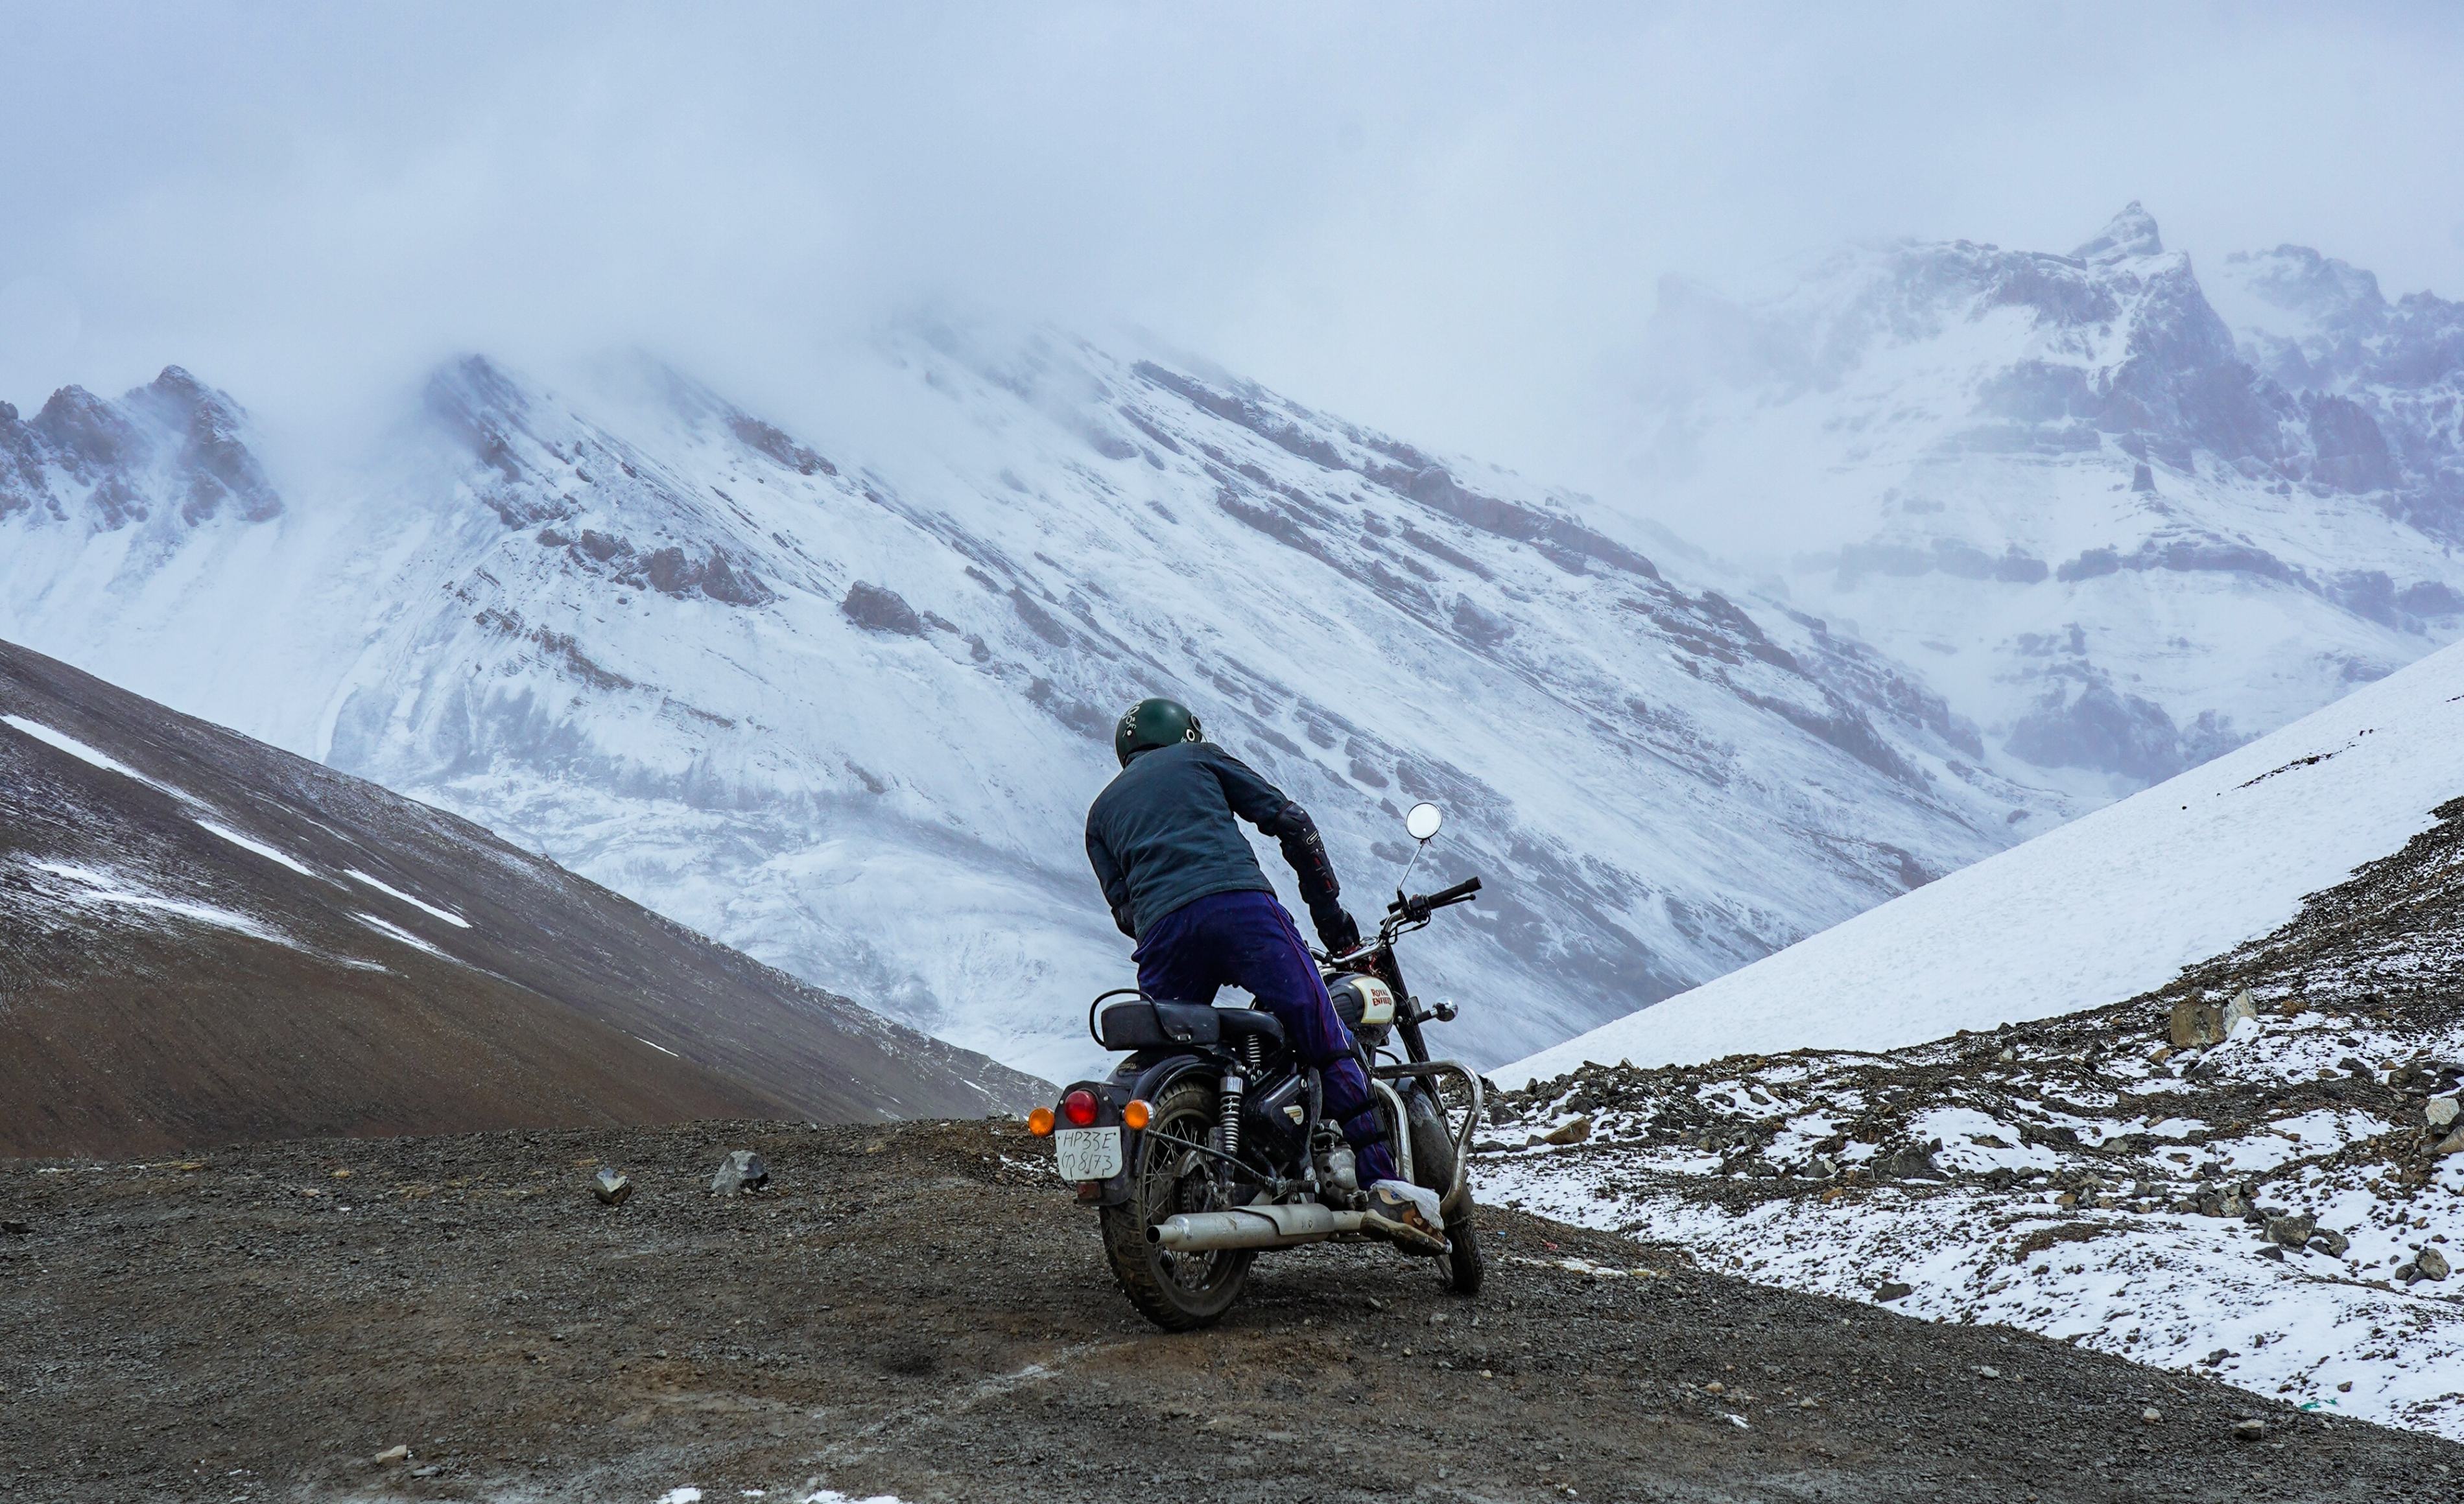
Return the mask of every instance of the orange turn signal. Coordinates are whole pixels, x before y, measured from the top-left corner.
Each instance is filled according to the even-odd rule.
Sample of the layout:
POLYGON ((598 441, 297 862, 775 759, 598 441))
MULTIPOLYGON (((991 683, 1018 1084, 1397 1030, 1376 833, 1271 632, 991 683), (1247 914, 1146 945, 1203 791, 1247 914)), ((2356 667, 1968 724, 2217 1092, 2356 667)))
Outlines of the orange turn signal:
POLYGON ((1122 1120, 1125 1125, 1133 1130, 1142 1130, 1148 1126, 1152 1117, 1152 1106, 1146 1101, 1133 1099, 1123 1109, 1122 1120))
POLYGON ((1037 1137, 1046 1137, 1053 1133, 1055 1122, 1054 1114, 1049 1107, 1038 1106, 1030 1111, 1027 1118, 1027 1127, 1030 1134, 1037 1137))

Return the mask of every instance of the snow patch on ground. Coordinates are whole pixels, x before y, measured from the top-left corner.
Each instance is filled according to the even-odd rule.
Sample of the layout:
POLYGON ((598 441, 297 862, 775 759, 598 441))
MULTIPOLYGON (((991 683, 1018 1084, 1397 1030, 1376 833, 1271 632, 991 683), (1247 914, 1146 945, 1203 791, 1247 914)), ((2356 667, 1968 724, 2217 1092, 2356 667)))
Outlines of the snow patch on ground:
POLYGON ((403 944, 444 959, 459 961, 447 951, 410 932, 370 914, 360 912, 352 916, 360 923, 403 944))
MULTIPOLYGON (((2224 1042, 2202 1050, 2166 1047, 2167 1008, 2146 1000, 1895 1052, 1733 1057, 1703 1067, 1593 1067, 1504 1099, 1479 1144, 1482 1199, 1686 1251, 1711 1270, 1938 1319, 2008 1324, 2172 1370, 2195 1370, 2301 1405, 2464 1439, 2464 1153, 2450 1149, 2453 1097, 2464 1071, 2464 1024, 2433 973, 2426 1001, 2387 1002, 2365 974, 2326 991, 2337 967, 2317 947, 2300 952, 2315 991, 2273 1000, 2224 1042)), ((2330 915, 2374 908, 2330 893, 2321 905, 2330 915)), ((2413 953, 2435 956, 2443 928, 2413 953)))
POLYGON ((62 882, 37 887, 42 895, 83 907, 159 915, 227 929, 296 948, 290 938, 247 915, 214 905, 170 897, 134 883, 124 875, 67 863, 38 861, 29 864, 32 869, 62 882))
POLYGON ((462 928, 472 927, 467 920, 455 913, 426 902, 389 885, 373 876, 354 868, 346 870, 346 875, 351 879, 429 914, 433 917, 462 928))
POLYGON ((2278 1392, 2298 1403, 2464 1440, 2464 1305, 2442 1295, 2400 1293, 2355 1277, 2354 1266, 2384 1263, 2431 1236, 2464 1248, 2464 1163, 2441 1171, 2439 1196, 2410 1228, 2368 1224, 2367 1192, 2333 1194, 2321 1205, 2321 1225, 2357 1227, 2348 1260, 2302 1250, 2277 1262, 2252 1256, 2250 1230, 2240 1223, 2180 1213, 2133 1214, 2074 1209, 1986 1191, 1913 1192, 1891 1187, 1837 1201, 1770 1201, 1739 1215, 1672 1193, 1602 1196, 1600 1166, 1573 1155, 1538 1154, 1483 1166, 1482 1197, 1561 1220, 1683 1246, 1709 1268, 1781 1286, 1870 1302, 1895 1282, 1912 1289, 1886 1308, 1932 1319, 2014 1325, 2164 1368, 2206 1371, 2260 1393, 2278 1392))
MULTIPOLYGON (((859 1497, 833 1490, 824 1489, 801 1494, 788 1494, 800 1504, 903 1504, 895 1495, 882 1494, 859 1497)), ((702 1504, 707 1495, 699 1487, 686 1486, 673 1489, 659 1497, 656 1504, 702 1504)), ((765 1497, 769 1491, 755 1489, 737 1490, 739 1497, 754 1499, 765 1497)))
POLYGON ((196 818, 194 822, 207 832, 228 842, 272 861, 300 875, 314 878, 321 876, 305 863, 275 848, 210 820, 196 818))
POLYGON ((0 723, 102 770, 122 775, 190 805, 201 805, 200 801, 175 788, 165 784, 139 772, 77 739, 45 725, 17 715, 0 715, 0 723))

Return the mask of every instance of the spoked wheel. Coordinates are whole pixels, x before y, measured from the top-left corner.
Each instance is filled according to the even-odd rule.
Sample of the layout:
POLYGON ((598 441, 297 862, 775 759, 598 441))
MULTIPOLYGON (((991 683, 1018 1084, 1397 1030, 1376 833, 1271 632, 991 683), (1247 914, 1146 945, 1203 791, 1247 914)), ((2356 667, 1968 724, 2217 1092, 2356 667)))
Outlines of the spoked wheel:
POLYGON ((1173 1253, 1148 1241, 1147 1229, 1177 1213, 1223 1210, 1230 1204, 1214 1173, 1212 1157, 1200 1152, 1217 1125, 1219 1093, 1205 1081, 1186 1080, 1166 1090, 1155 1103, 1149 1126, 1140 1136, 1132 1169, 1132 1198, 1126 1206, 1103 1208, 1100 1216, 1108 1258, 1119 1284, 1133 1305, 1154 1323, 1168 1331, 1194 1330, 1216 1321, 1241 1295, 1254 1250, 1221 1250, 1203 1253, 1173 1253))
MULTIPOLYGON (((1424 1086, 1406 1095, 1417 1183, 1445 1195, 1452 1184, 1455 1166, 1454 1142, 1431 1089, 1424 1086)), ((1439 1261, 1441 1286, 1457 1295, 1476 1296, 1485 1280, 1485 1262, 1471 1199, 1467 1194, 1446 1220, 1444 1231, 1450 1249, 1439 1261)))
POLYGON ((1471 1199, 1468 1194, 1445 1221, 1445 1232, 1450 1249, 1441 1261, 1441 1283, 1451 1293, 1467 1297, 1478 1295, 1485 1278, 1485 1262, 1471 1199))

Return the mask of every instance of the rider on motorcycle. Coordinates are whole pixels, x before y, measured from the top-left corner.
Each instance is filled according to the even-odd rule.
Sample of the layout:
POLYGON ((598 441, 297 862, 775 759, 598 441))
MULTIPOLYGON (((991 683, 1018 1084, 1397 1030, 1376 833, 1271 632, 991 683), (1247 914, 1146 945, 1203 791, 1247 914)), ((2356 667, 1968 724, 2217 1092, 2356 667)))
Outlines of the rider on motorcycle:
POLYGON ((1359 946, 1358 925, 1339 904, 1339 888, 1320 837, 1308 813, 1252 770, 1200 735, 1199 719, 1175 701, 1150 697, 1132 708, 1117 724, 1114 748, 1122 770, 1092 802, 1086 826, 1088 855, 1118 927, 1135 941, 1140 992, 1161 1000, 1208 1003, 1225 983, 1242 988, 1281 1022, 1296 1056, 1320 1072, 1326 1111, 1353 1148, 1358 1180, 1369 1187, 1372 1214, 1434 1232, 1441 1224, 1437 1193, 1401 1181, 1351 1033, 1335 1011, 1316 965, 1236 823, 1236 814, 1276 839, 1295 873, 1320 940, 1331 953, 1343 954, 1359 946))

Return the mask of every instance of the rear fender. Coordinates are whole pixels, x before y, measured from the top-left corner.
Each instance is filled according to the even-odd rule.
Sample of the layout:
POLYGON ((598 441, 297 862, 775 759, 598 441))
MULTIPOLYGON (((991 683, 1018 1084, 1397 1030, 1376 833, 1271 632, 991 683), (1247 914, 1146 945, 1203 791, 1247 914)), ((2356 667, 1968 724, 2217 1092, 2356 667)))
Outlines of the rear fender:
MULTIPOLYGON (((1216 1055, 1176 1051, 1172 1052, 1138 1052, 1122 1060, 1102 1083, 1087 1083, 1102 1103, 1098 1123, 1119 1124, 1123 1108, 1133 1100, 1154 1101, 1172 1086, 1191 1077, 1218 1079, 1227 1062, 1216 1055)), ((1123 1173, 1107 1181, 1088 1184, 1099 1188, 1091 1197, 1081 1188, 1082 1204, 1103 1207, 1122 1206, 1131 1200, 1131 1169, 1136 1162, 1139 1132, 1123 1127, 1123 1173)))

